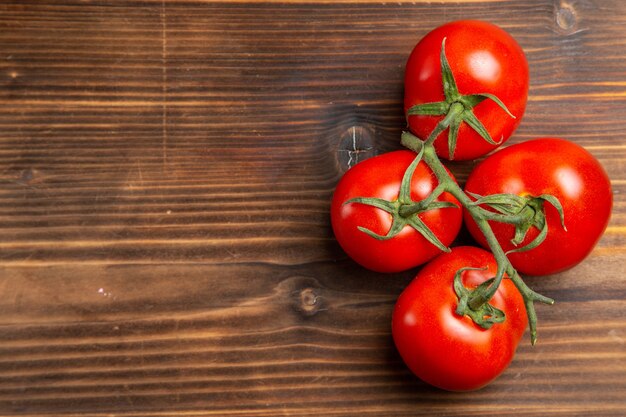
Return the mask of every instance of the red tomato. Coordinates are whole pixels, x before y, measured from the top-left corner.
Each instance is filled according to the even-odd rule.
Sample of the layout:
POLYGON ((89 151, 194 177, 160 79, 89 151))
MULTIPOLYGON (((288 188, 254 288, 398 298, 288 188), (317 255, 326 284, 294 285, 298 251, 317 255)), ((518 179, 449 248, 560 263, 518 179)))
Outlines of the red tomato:
MULTIPOLYGON (((347 201, 357 197, 374 197, 392 201, 398 200, 400 187, 404 173, 416 156, 414 152, 404 150, 386 153, 360 162, 345 173, 336 187, 331 204, 331 222, 336 239, 348 255, 355 261, 366 268, 380 272, 399 272, 419 265, 439 254, 441 250, 428 241, 412 227, 406 226, 394 237, 388 240, 377 240, 357 228, 364 227, 380 235, 386 235, 392 224, 392 215, 381 209, 363 204, 347 201)), ((457 200, 447 193, 443 193, 436 201, 444 201, 456 204, 459 207, 437 208, 419 213, 419 218, 435 235, 443 245, 448 246, 458 234, 462 220, 462 211, 457 200)), ((416 202, 429 196, 438 183, 432 172, 424 162, 420 162, 415 171, 411 183, 411 199, 416 202)))
MULTIPOLYGON (((610 181, 603 167, 590 153, 580 146, 566 140, 554 138, 543 138, 513 145, 494 153, 477 166, 470 175, 466 184, 466 191, 481 195, 505 193, 526 196, 552 195, 559 200, 563 208, 565 230, 562 226, 558 211, 551 204, 544 204, 548 233, 544 241, 537 247, 528 251, 508 254, 511 264, 521 273, 532 275, 545 275, 559 272, 572 267, 580 262, 592 251, 608 224, 612 206, 612 194, 610 181)), ((490 224, 503 250, 508 251, 516 248, 511 242, 514 236, 515 226, 490 220, 490 224)), ((465 217, 469 231, 480 244, 486 247, 488 243, 467 211, 465 217)), ((523 241, 517 247, 521 247, 532 241, 540 233, 536 227, 531 227, 523 241)))
MULTIPOLYGON (((416 45, 407 62, 405 74, 405 97, 404 102, 405 114, 413 105, 445 101, 440 60, 441 44, 445 37, 445 52, 460 95, 487 93, 497 96, 515 117, 511 117, 494 100, 486 99, 473 108, 474 114, 497 144, 490 144, 465 122, 460 123, 454 160, 474 159, 491 151, 509 138, 521 121, 526 105, 529 81, 528 65, 523 50, 509 34, 495 25, 483 21, 463 20, 448 23, 431 31, 416 45)), ((408 117, 409 129, 424 141, 444 117, 441 115, 416 115, 408 117)), ((448 131, 443 131, 436 140, 435 147, 438 155, 451 160, 448 149, 448 131)))
POLYGON ((473 390, 483 387, 503 372, 511 361, 527 324, 527 320, 522 297, 510 280, 505 277, 489 304, 505 312, 505 320, 487 329, 480 327, 467 315, 460 316, 455 313, 458 303, 458 298, 453 288, 453 280, 457 271, 465 267, 488 268, 484 270, 467 270, 462 273, 462 280, 465 287, 471 290, 496 274, 497 268, 495 259, 491 253, 475 247, 454 247, 451 252, 440 255, 425 266, 399 297, 393 311, 392 333, 395 344, 405 363, 414 374, 427 383, 446 390, 459 391, 473 390))

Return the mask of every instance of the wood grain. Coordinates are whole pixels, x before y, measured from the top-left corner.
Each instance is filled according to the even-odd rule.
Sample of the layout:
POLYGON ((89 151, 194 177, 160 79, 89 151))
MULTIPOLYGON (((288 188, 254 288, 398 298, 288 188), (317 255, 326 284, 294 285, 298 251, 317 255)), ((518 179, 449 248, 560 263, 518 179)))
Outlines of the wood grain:
MULTIPOLYGON (((12 1, 0 5, 0 416, 238 416, 597 415, 626 415, 626 143, 622 136, 626 118, 626 3, 617 0, 420 2, 325 1, 12 1), (402 126, 402 79, 405 60, 417 40, 436 25, 459 18, 485 18, 507 29, 526 50, 532 74, 527 113, 511 144, 538 136, 563 136, 586 147, 603 163, 613 182, 615 200, 612 221, 597 248, 583 264, 562 274, 529 280, 530 286, 558 300, 554 307, 539 306, 539 345, 522 344, 512 365, 495 383, 475 393, 449 393, 435 390, 411 376, 394 350, 389 325, 393 303, 416 271, 387 276, 363 270, 347 259, 333 238, 328 219, 329 201, 336 182, 349 166, 368 157, 398 148, 402 126)), ((473 163, 450 165, 462 183, 473 163)))

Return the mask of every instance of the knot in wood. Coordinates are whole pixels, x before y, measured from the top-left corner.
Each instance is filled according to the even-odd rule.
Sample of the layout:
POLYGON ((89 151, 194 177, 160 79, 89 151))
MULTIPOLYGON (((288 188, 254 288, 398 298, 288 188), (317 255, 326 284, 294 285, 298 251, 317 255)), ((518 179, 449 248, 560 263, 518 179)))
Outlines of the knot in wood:
POLYGON ((358 163, 375 155, 374 139, 371 130, 365 127, 355 125, 348 128, 340 137, 337 155, 338 164, 341 172, 346 171, 358 163))
POLYGON ((576 30, 578 17, 575 9, 570 3, 562 2, 555 7, 555 22, 557 26, 557 30, 562 33, 567 34, 573 34, 576 30))
POLYGON ((311 316, 315 314, 320 310, 321 300, 314 288, 303 288, 299 293, 299 298, 298 309, 307 316, 311 316))
POLYGON ((31 182, 35 177, 35 170, 31 168, 27 168, 20 173, 20 181, 25 182, 31 182))
POLYGON ((33 182, 35 179, 37 172, 35 169, 31 168, 27 168, 22 170, 18 173, 18 176, 17 181, 22 184, 27 184, 33 182))

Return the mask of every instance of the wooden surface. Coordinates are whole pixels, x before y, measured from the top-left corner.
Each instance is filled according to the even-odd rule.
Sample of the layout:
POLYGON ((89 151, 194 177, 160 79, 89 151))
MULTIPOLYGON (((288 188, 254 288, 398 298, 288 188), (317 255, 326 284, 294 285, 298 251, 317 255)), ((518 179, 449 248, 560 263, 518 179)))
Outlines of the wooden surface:
MULTIPOLYGON (((209 416, 626 415, 626 3, 619 0, 410 2, 333 2, 65 1, 5 0, 0 3, 0 416, 209 416), (399 135, 403 127, 402 82, 404 64, 414 44, 432 27, 461 17, 488 19, 509 31, 525 49, 530 64, 531 86, 527 114, 510 144, 543 135, 566 137, 588 148, 608 170, 615 190, 614 216, 604 237, 586 262, 566 273, 528 281, 531 286, 558 301, 553 307, 539 306, 539 343, 533 349, 526 338, 510 368, 493 384, 475 393, 450 393, 434 390, 410 375, 396 353, 389 333, 392 304, 416 271, 387 276, 366 271, 349 261, 334 240, 329 224, 329 201, 336 182, 348 166, 367 157, 399 148, 399 135)), ((451 165, 462 183, 472 163, 451 165)))

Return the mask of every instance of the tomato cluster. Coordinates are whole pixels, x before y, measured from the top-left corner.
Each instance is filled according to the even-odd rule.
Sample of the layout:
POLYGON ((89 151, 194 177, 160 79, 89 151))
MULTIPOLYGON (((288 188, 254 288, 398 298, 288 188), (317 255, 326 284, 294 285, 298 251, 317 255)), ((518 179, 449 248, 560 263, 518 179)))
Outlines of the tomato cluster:
POLYGON ((380 272, 398 272, 426 264, 398 298, 393 314, 392 333, 397 349, 408 367, 422 380, 446 390, 470 390, 480 388, 496 378, 508 365, 528 324, 532 343, 536 339, 534 301, 552 302, 526 286, 518 273, 533 275, 553 274, 578 265, 593 249, 608 224, 612 205, 611 180, 597 160, 581 146, 560 138, 543 138, 514 144, 485 157, 472 171, 463 190, 440 159, 470 160, 482 157, 504 143, 521 122, 528 96, 528 66, 523 50, 508 33, 488 22, 466 20, 451 22, 431 31, 416 45, 406 64, 404 109, 410 131, 403 134, 402 143, 411 150, 389 152, 366 160, 349 169, 338 184, 331 204, 331 223, 338 242, 351 258, 364 267, 380 272), (463 222, 481 248, 466 246, 450 248, 463 222))

